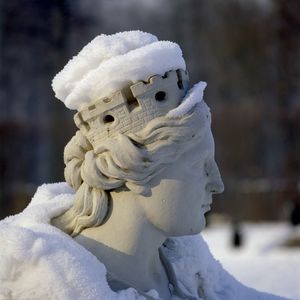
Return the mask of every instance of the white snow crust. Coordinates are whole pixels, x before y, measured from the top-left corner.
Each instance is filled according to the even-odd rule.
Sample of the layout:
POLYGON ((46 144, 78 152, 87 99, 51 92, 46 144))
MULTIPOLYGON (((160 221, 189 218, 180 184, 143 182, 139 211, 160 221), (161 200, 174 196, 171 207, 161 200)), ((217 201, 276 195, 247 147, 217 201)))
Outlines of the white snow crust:
MULTIPOLYGON (((116 292, 111 290, 106 279, 106 268, 98 259, 67 235, 49 224, 51 218, 61 214, 73 204, 73 190, 65 183, 41 185, 26 209, 18 215, 9 217, 0 222, 0 299, 15 299, 46 300, 50 299, 77 300, 94 300, 105 299, 114 300, 125 299, 146 299, 132 288, 116 292)), ((237 281, 222 268, 221 264, 214 259, 202 237, 198 235, 170 239, 170 247, 165 250, 178 278, 178 282, 182 289, 200 299, 197 293, 199 283, 207 300, 221 300, 260 299, 265 300, 282 299, 272 295, 258 292, 243 285, 237 281)), ((158 293, 152 290, 147 293, 158 300, 158 293)), ((172 300, 179 299, 175 295, 172 300)))
POLYGON ((57 98, 61 100, 70 109, 81 110, 92 101, 106 96, 128 85, 141 80, 145 81, 150 77, 154 75, 164 75, 167 71, 179 69, 186 69, 185 61, 182 56, 182 52, 179 46, 175 43, 168 41, 158 41, 156 37, 151 34, 138 31, 131 31, 127 32, 121 32, 111 36, 102 35, 97 37, 82 49, 79 54, 71 59, 61 72, 57 74, 53 80, 52 85, 54 91, 57 98))
POLYGON ((204 91, 208 83, 201 81, 200 82, 196 84, 189 90, 187 94, 184 98, 181 104, 177 107, 171 110, 167 113, 166 117, 171 119, 184 116, 187 113, 197 104, 201 102, 203 99, 204 91))

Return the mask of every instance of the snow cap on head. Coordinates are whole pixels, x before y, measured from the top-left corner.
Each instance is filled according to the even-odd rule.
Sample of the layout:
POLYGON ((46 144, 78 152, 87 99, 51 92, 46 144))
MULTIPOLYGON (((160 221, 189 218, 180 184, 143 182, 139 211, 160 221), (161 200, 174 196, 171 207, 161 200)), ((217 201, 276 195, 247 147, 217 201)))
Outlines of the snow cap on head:
POLYGON ((139 31, 129 31, 113 34, 115 35, 101 35, 96 37, 79 52, 77 56, 73 57, 67 64, 62 71, 55 76, 52 82, 52 86, 56 97, 62 101, 70 109, 80 110, 95 100, 106 96, 140 80, 147 81, 150 76, 157 75, 164 75, 168 70, 186 69, 185 61, 182 56, 182 52, 179 46, 175 43, 168 41, 158 41, 154 35, 139 31))

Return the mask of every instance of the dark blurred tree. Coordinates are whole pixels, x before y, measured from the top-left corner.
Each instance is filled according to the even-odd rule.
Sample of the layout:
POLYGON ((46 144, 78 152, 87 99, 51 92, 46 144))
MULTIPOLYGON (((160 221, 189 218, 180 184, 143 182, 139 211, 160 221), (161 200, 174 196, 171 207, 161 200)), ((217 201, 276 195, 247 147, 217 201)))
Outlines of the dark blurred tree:
POLYGON ((1 64, 0 75, 0 138, 1 145, 0 154, 1 171, 0 176, 1 199, 2 203, 0 217, 22 209, 34 191, 34 187, 49 180, 50 174, 55 173, 56 160, 58 156, 62 164, 61 154, 56 153, 57 145, 60 145, 61 134, 57 134, 59 126, 61 133, 61 126, 57 120, 59 108, 49 105, 53 99, 50 83, 64 52, 66 37, 64 33, 68 27, 68 8, 65 1, 10 0, 12 1, 1 1, 1 24, 0 28, 1 44, 0 60, 1 64), (55 142, 51 137, 55 134, 55 142))

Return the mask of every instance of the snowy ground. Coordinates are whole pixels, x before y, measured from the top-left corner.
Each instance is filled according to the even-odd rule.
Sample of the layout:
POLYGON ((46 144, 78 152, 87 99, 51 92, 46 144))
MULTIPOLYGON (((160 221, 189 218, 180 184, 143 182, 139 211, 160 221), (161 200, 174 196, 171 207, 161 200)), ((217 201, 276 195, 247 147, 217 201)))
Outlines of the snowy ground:
POLYGON ((234 249, 230 244, 232 233, 230 225, 226 224, 218 224, 212 225, 203 232, 203 238, 207 241, 214 256, 221 262, 224 267, 240 281, 249 286, 259 290, 272 293, 292 299, 300 299, 300 247, 288 247, 283 245, 295 238, 300 239, 300 228, 294 229, 283 223, 267 223, 251 224, 247 223, 242 226, 244 241, 244 245, 239 249, 234 249))

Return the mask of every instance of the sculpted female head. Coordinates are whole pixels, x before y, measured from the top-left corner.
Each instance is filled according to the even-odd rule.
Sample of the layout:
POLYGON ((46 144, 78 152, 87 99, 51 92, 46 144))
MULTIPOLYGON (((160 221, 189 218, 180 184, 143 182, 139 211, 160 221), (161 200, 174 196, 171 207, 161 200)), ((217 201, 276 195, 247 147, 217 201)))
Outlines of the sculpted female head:
MULTIPOLYGON (((65 213, 51 222, 74 237, 85 228, 98 226, 106 222, 114 212, 112 202, 115 194, 131 192, 138 196, 137 200, 143 214, 152 225, 168 236, 192 234, 200 232, 205 224, 204 214, 208 211, 212 200, 212 194, 222 192, 223 186, 217 166, 214 160, 214 143, 210 127, 211 117, 208 107, 202 99, 205 84, 201 82, 188 92, 187 77, 186 72, 179 69, 174 69, 174 65, 182 66, 182 62, 176 60, 163 63, 170 65, 171 72, 168 65, 164 65, 157 71, 159 75, 136 82, 130 75, 130 70, 126 69, 127 82, 123 82, 122 88, 117 92, 100 97, 85 107, 81 106, 75 117, 75 122, 80 129, 66 146, 64 156, 65 166, 65 180, 76 190, 74 206, 65 213)), ((79 95, 87 87, 83 86, 80 90, 70 92, 66 99, 78 108, 78 98, 74 98, 74 94, 79 95)), ((117 83, 110 83, 107 92, 117 83)), ((170 49, 168 44, 167 46, 169 60, 170 49)), ((99 94, 99 90, 93 92, 99 94)), ((137 57, 138 53, 132 56, 137 57)), ((149 55, 153 59, 153 54, 149 55)))

